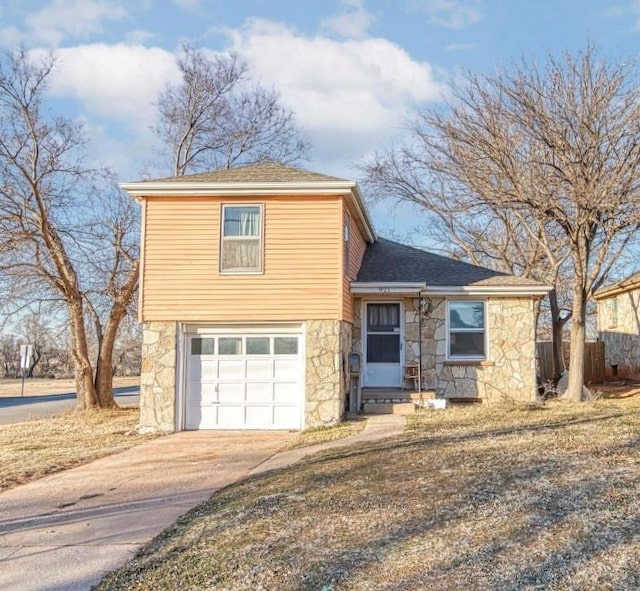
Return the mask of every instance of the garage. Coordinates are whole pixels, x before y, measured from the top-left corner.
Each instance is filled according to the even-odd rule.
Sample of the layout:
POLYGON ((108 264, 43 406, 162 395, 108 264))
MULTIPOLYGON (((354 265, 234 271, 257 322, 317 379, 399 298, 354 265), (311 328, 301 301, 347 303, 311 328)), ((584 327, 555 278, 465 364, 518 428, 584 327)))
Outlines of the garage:
POLYGON ((302 337, 300 332, 267 332, 259 329, 236 332, 205 332, 201 331, 186 336, 185 429, 300 429, 303 425, 303 372, 302 337))

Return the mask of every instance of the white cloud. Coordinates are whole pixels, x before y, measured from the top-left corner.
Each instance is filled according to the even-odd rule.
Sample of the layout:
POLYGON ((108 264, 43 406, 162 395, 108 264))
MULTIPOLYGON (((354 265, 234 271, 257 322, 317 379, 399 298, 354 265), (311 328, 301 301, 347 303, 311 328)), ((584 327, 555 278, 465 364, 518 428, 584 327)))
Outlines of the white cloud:
POLYGON ((158 93, 168 82, 178 80, 179 74, 174 55, 164 49, 122 44, 113 45, 91 44, 59 49, 56 53, 59 59, 58 66, 51 82, 50 93, 57 98, 73 98, 80 101, 87 113, 97 115, 113 121, 123 121, 140 129, 146 128, 153 120, 155 111, 152 105, 158 93))
POLYGON ((471 25, 482 19, 482 6, 480 0, 411 0, 409 7, 411 11, 424 13, 430 23, 454 29, 461 29, 471 25))
POLYGON ((65 39, 84 39, 103 30, 103 24, 107 21, 119 21, 127 16, 127 12, 118 1, 108 0, 54 0, 39 10, 27 13, 24 17, 24 30, 20 32, 21 40, 53 46, 57 46, 65 39))
MULTIPOLYGON (((295 112, 297 121, 313 142, 311 167, 330 173, 350 177, 355 173, 348 166, 376 150, 386 138, 397 134, 404 119, 425 103, 438 100, 444 91, 430 64, 413 60, 405 50, 385 39, 375 38, 340 40, 321 35, 307 36, 284 24, 262 20, 251 20, 239 29, 227 30, 230 50, 236 50, 249 65, 252 77, 266 86, 278 89, 285 104, 295 112)), ((59 63, 51 82, 50 95, 57 99, 72 99, 78 102, 92 135, 97 138, 96 155, 102 154, 122 173, 128 177, 153 155, 154 138, 149 128, 155 121, 156 110, 153 104, 160 90, 168 83, 179 81, 179 74, 174 53, 160 48, 128 43, 113 44, 89 44, 58 49, 59 63)))
POLYGON ((322 21, 321 28, 331 33, 334 33, 341 37, 346 38, 359 39, 367 36, 368 30, 375 20, 374 16, 364 8, 364 0, 343 0, 343 10, 339 13, 322 21))
POLYGON ((252 20, 239 30, 228 31, 233 47, 249 64, 251 73, 265 84, 276 86, 288 106, 294 110, 298 123, 308 132, 314 146, 313 157, 315 162, 328 163, 331 172, 334 166, 345 166, 380 146, 382 140, 395 132, 405 116, 410 115, 418 105, 439 99, 444 89, 435 78, 430 64, 413 60, 405 50, 385 39, 375 38, 341 41, 319 36, 308 37, 283 24, 264 20, 252 20))
POLYGON ((1 36, 3 45, 8 46, 17 45, 21 43, 24 39, 23 31, 12 25, 7 27, 0 29, 0 36, 1 36))

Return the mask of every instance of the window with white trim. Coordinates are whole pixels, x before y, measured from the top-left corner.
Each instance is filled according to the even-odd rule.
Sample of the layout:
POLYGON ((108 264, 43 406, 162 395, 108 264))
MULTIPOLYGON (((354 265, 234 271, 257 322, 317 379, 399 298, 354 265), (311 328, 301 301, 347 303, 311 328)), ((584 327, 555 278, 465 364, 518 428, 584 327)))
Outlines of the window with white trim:
POLYGON ((468 300, 449 300, 448 305, 448 335, 447 350, 448 358, 454 360, 486 360, 486 309, 485 302, 481 300, 476 301, 468 300))
POLYGON ((220 271, 224 273, 261 273, 263 257, 263 205, 222 205, 222 216, 220 266, 220 271))
POLYGON ((343 227, 344 256, 344 274, 349 277, 350 269, 350 218, 348 214, 345 214, 344 218, 343 227))

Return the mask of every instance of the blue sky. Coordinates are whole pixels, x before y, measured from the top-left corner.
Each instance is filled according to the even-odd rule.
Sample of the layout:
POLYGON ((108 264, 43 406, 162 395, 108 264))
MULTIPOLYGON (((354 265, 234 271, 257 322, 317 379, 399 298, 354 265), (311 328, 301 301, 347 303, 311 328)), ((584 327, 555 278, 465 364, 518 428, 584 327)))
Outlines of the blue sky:
MULTIPOLYGON (((153 158, 155 141, 150 129, 154 121, 153 99, 166 83, 178 79, 174 56, 185 39, 214 52, 235 51, 247 62, 254 78, 277 88, 313 144, 309 169, 355 179, 354 165, 390 139, 402 136, 402 122, 421 108, 438 103, 448 82, 461 68, 489 73, 521 57, 543 58, 547 51, 580 50, 590 39, 602 53, 612 57, 636 58, 640 44, 640 0, 307 0, 4 0, 0 5, 0 44, 24 43, 35 51, 56 48, 61 60, 50 90, 52 105, 69 116, 83 118, 92 141, 92 155, 114 167, 122 181, 137 180, 144 164, 153 158)), ((396 223, 385 218, 386 210, 376 209, 377 226, 387 226, 401 236, 407 231, 406 214, 396 223)))

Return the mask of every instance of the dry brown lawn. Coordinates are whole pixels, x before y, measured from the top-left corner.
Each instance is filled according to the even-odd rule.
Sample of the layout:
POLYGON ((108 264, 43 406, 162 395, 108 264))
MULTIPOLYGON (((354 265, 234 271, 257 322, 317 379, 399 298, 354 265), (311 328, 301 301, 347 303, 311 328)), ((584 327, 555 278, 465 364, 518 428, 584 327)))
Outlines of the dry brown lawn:
POLYGON ((0 492, 7 489, 50 474, 73 467, 113 453, 119 452, 138 444, 152 436, 135 434, 130 431, 137 425, 139 418, 139 409, 118 409, 111 410, 76 412, 72 411, 48 418, 7 425, 0 425, 0 492))
POLYGON ((373 443, 331 450, 311 457, 292 467, 256 476, 222 490, 147 545, 131 563, 102 582, 99 590, 200 590, 357 591, 550 589, 557 590, 640 589, 640 396, 578 405, 554 403, 540 409, 478 408, 426 412, 412 419, 406 435, 373 443))
POLYGON ((284 447, 287 450, 315 445, 349 437, 361 433, 364 429, 366 425, 366 419, 360 418, 341 422, 334 425, 312 428, 305 430, 301 432, 284 447))

